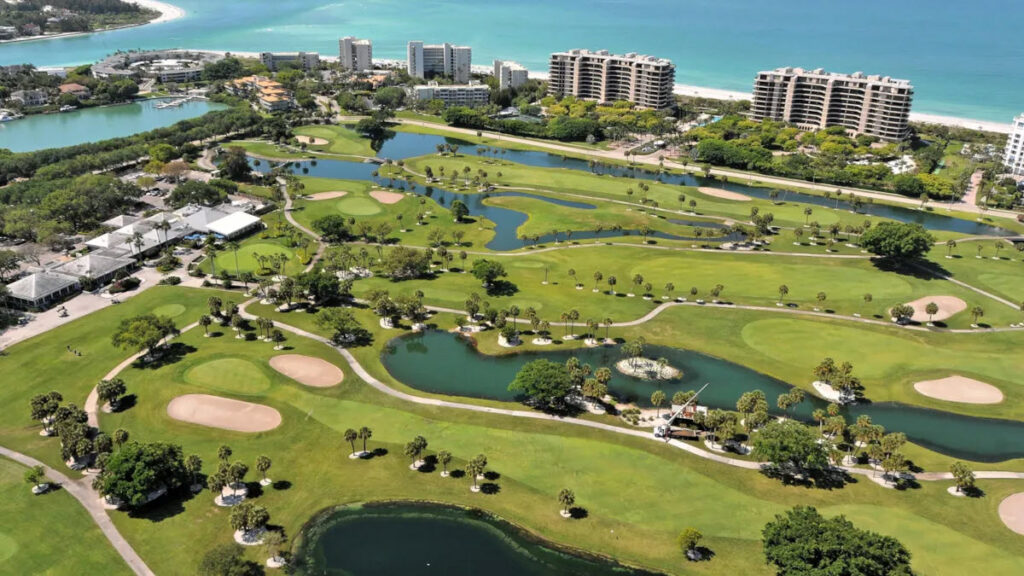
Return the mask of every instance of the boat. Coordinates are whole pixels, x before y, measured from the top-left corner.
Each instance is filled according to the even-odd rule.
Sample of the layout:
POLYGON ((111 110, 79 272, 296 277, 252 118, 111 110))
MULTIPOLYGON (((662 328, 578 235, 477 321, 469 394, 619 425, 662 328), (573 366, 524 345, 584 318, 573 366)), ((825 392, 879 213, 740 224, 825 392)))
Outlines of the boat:
POLYGON ((59 108, 59 112, 65 112, 72 111, 77 109, 77 107, 72 105, 64 105, 59 108))

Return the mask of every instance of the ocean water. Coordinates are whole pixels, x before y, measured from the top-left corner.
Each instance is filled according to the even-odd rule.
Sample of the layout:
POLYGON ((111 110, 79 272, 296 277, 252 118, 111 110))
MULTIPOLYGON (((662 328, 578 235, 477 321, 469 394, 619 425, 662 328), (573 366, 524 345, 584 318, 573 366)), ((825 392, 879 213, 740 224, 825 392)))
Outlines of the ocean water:
POLYGON ((477 0, 215 0, 170 0, 189 12, 185 19, 75 38, 0 45, 0 64, 68 65, 94 61, 118 49, 183 47, 246 51, 305 50, 336 55, 338 37, 348 35, 372 38, 377 58, 403 58, 408 39, 472 45, 475 64, 486 64, 495 58, 517 60, 533 70, 546 70, 548 53, 577 47, 647 53, 675 60, 678 83, 748 91, 756 71, 789 65, 848 72, 859 71, 910 79, 916 87, 914 111, 1004 122, 1024 110, 1024 4, 1018 0, 974 0, 968 4, 949 0, 861 0, 854 2, 811 0, 572 0, 517 0, 513 2, 488 2, 477 0))

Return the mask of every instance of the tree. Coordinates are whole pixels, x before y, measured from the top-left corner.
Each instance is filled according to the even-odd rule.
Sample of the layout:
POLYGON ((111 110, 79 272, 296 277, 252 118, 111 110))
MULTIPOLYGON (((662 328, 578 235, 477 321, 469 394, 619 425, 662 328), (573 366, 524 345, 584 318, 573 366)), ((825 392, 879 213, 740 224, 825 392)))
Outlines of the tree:
POLYGON ((446 450, 442 450, 437 453, 437 462, 442 465, 442 476, 448 476, 447 466, 452 460, 452 454, 446 450))
POLYGON ((465 218, 469 216, 469 210, 465 203, 457 199, 452 201, 449 208, 453 216, 455 222, 459 223, 463 222, 465 218))
POLYGON ((126 392, 126 387, 124 381, 119 378, 114 378, 110 380, 102 380, 97 387, 98 396, 101 404, 109 403, 112 408, 116 408, 119 400, 126 392))
POLYGON ((130 435, 128 431, 120 428, 116 429, 113 435, 113 441, 116 447, 120 447, 124 445, 129 439, 130 435))
POLYGON ((764 553, 767 562, 775 566, 780 576, 790 576, 827 574, 869 576, 911 576, 910 553, 897 539, 857 528, 843 516, 825 519, 813 507, 797 506, 767 523, 762 532, 764 553))
POLYGON ((363 454, 368 453, 367 448, 367 443, 368 439, 372 437, 372 430, 369 428, 364 426, 359 429, 358 434, 358 438, 362 441, 363 447, 363 454))
POLYGON ((263 482, 266 483, 267 479, 266 473, 272 467, 272 462, 270 458, 264 455, 259 455, 256 460, 256 469, 261 473, 263 482))
POLYGON ((702 533, 694 527, 687 527, 681 531, 676 540, 678 546, 682 552, 686 555, 688 559, 693 560, 697 557, 697 549, 703 537, 702 533))
POLYGON ((404 454, 412 460, 411 468, 418 469, 416 465, 428 444, 427 440, 422 436, 417 436, 405 445, 404 454))
POLYGON ((246 180, 252 170, 249 165, 245 150, 241 147, 233 146, 227 148, 226 153, 221 155, 220 169, 226 178, 233 180, 246 180))
POLYGON ((37 491, 41 491, 43 489, 43 485, 46 479, 44 467, 40 465, 36 465, 26 471, 24 476, 25 482, 33 486, 37 491))
POLYGON ((62 395, 58 392, 52 391, 45 394, 39 394, 32 397, 30 401, 31 415, 32 419, 43 423, 44 429, 48 432, 63 399, 62 395))
POLYGON ((664 403, 666 399, 666 395, 663 391, 659 389, 654 391, 651 396, 651 403, 656 407, 657 411, 657 417, 660 417, 660 406, 664 403))
POLYGON ((250 535, 263 531, 270 519, 270 515, 265 508, 248 501, 246 501, 232 508, 229 517, 229 523, 234 530, 243 532, 243 534, 250 535))
POLYGON ((355 441, 359 438, 359 434, 353 428, 349 428, 345 430, 345 440, 352 448, 352 454, 355 455, 355 441))
POLYGON ((201 471, 202 467, 202 461, 201 457, 195 454, 192 454, 185 458, 184 463, 185 471, 192 483, 194 485, 198 484, 198 475, 201 471))
POLYGON ((562 515, 566 517, 570 517, 570 509, 575 503, 575 496, 572 490, 565 488, 559 491, 558 498, 559 503, 562 507, 562 515))
POLYGON ((112 344, 116 347, 132 351, 145 351, 147 356, 151 355, 154 348, 166 337, 178 333, 173 321, 168 317, 146 314, 122 320, 112 337, 112 344))
POLYGON ((322 308, 314 318, 314 323, 319 327, 332 332, 331 341, 338 346, 345 346, 360 343, 369 342, 371 335, 354 316, 350 310, 342 308, 322 308))
POLYGON ((516 375, 515 379, 508 387, 509 391, 519 393, 523 398, 524 403, 541 409, 559 411, 563 410, 566 405, 566 400, 572 389, 572 383, 564 366, 545 359, 538 359, 525 364, 516 375))
POLYGON ((99 489, 102 494, 115 497, 130 507, 136 508, 146 503, 150 494, 162 488, 168 491, 172 491, 183 485, 188 476, 184 463, 181 447, 173 444, 160 442, 145 444, 129 441, 112 454, 98 479, 99 489))
POLYGON ((861 245, 868 251, 883 258, 898 261, 912 260, 920 258, 930 250, 936 239, 919 224, 914 223, 882 222, 864 232, 861 237, 861 245))
POLYGON ((198 323, 204 328, 204 335, 207 336, 209 335, 209 327, 212 323, 212 320, 210 316, 205 314, 200 316, 198 323))
POLYGON ((793 388, 788 392, 780 395, 777 400, 777 404, 779 408, 788 414, 790 408, 800 403, 804 400, 805 394, 803 390, 798 388, 793 388))
POLYGON ((980 318, 984 316, 984 309, 979 305, 977 305, 972 308, 970 312, 972 319, 972 324, 977 325, 980 318))
POLYGON ((482 477, 487 465, 487 460, 486 456, 482 454, 478 454, 469 461, 466 467, 466 472, 472 479, 474 492, 477 488, 477 480, 481 475, 482 477))
POLYGON ((778 291, 779 297, 778 303, 782 303, 789 292, 789 287, 784 284, 779 286, 778 291))
POLYGON ((384 272, 394 281, 399 281, 424 277, 429 273, 431 257, 429 251, 415 249, 402 246, 398 246, 390 250, 385 256, 382 265, 384 272))
POLYGON ((481 281, 485 287, 489 287, 496 279, 507 276, 504 266, 500 262, 484 259, 474 261, 471 271, 474 277, 481 281))
POLYGON ((933 302, 929 302, 925 307, 925 311, 929 318, 929 323, 931 323, 934 315, 939 312, 939 308, 937 304, 933 302))
POLYGON ((221 187, 197 180, 189 180, 176 186, 172 192, 167 196, 166 202, 173 208, 180 208, 190 204, 209 206, 221 203, 227 199, 228 195, 226 189, 231 187, 221 187))
POLYGON ((223 544, 212 549, 204 555, 198 569, 199 576, 256 576, 265 574, 263 567, 253 561, 245 560, 242 556, 242 548, 234 544, 223 544))
POLYGON ((753 454, 755 458, 770 463, 770 469, 784 476, 792 476, 805 473, 815 474, 825 469, 828 465, 828 457, 825 450, 814 433, 806 426, 799 422, 789 419, 782 421, 771 421, 753 438, 753 454))
POLYGON ((975 474, 968 464, 960 461, 954 461, 949 468, 954 480, 957 493, 962 493, 975 490, 975 474))
POLYGON ((218 459, 222 462, 227 463, 233 453, 232 449, 226 445, 221 445, 218 449, 218 459))

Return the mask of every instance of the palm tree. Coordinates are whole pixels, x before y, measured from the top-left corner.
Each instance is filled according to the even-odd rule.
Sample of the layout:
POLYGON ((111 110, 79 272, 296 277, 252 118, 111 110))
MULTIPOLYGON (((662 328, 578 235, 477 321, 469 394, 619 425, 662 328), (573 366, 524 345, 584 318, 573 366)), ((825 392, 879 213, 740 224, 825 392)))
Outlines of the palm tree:
POLYGON ((952 249, 956 248, 957 244, 955 240, 951 239, 946 242, 947 252, 947 258, 952 258, 951 253, 952 249))
POLYGON ((576 277, 576 270, 572 268, 571 267, 568 271, 568 275, 572 278, 574 282, 574 286, 578 285, 579 283, 576 277))
POLYGON ((256 469, 261 473, 262 477, 261 484, 267 484, 267 477, 266 472, 271 468, 272 462, 270 458, 264 455, 259 455, 256 460, 256 469))
POLYGON ((211 275, 216 276, 215 255, 217 250, 216 247, 212 241, 208 241, 204 248, 204 252, 207 257, 210 261, 211 271, 211 275))
POLYGON ((805 226, 808 225, 809 221, 809 217, 813 214, 813 209, 810 207, 805 207, 804 211, 803 212, 805 216, 805 226))
POLYGON ((573 491, 567 488, 561 490, 558 495, 558 500, 562 508, 561 515, 567 518, 571 516, 570 509, 575 503, 575 497, 573 491))
POLYGON ((823 423, 826 417, 826 412, 821 409, 815 409, 812 413, 812 417, 819 425, 819 434, 823 434, 823 423))
POLYGON ((816 299, 820 307, 824 301, 825 302, 827 298, 827 295, 823 290, 816 295, 816 299))
POLYGON ((664 403, 666 399, 666 395, 663 391, 659 389, 654 391, 651 396, 651 403, 656 407, 657 413, 656 411, 657 417, 660 417, 660 406, 664 403))
POLYGON ((437 453, 437 462, 442 465, 441 477, 448 477, 447 465, 452 461, 452 454, 446 450, 442 450, 437 453))
POLYGON ((171 228, 170 223, 165 220, 162 220, 156 224, 155 227, 158 231, 162 231, 164 233, 163 236, 164 237, 161 243, 165 243, 167 240, 167 233, 171 228))
POLYGON ((606 340, 610 339, 609 338, 609 330, 612 325, 613 325, 613 321, 612 318, 608 317, 603 320, 603 324, 605 325, 606 331, 606 340))
POLYGON ((351 447, 351 452, 350 456, 355 456, 356 452, 355 447, 355 442, 359 437, 355 429, 350 428, 345 430, 344 435, 345 441, 349 442, 351 447))
POLYGON ((218 297, 212 295, 208 300, 208 306, 212 316, 220 316, 223 304, 222 300, 218 297))
POLYGON ((778 287, 779 299, 778 301, 780 304, 783 303, 785 296, 789 294, 789 289, 787 285, 783 284, 778 287))
POLYGON ((367 440, 372 437, 372 430, 366 426, 360 428, 358 432, 358 439, 362 440, 363 446, 363 453, 367 453, 367 440))
POLYGON ((611 295, 615 295, 615 291, 614 288, 617 282, 615 276, 609 276, 606 281, 609 286, 609 291, 611 295))
POLYGON ((212 320, 209 316, 204 314, 200 317, 198 322, 204 329, 204 336, 209 337, 209 332, 208 327, 212 324, 212 320))
POLYGON ((972 317, 974 326, 977 326, 979 318, 984 317, 984 309, 979 305, 977 305, 972 308, 970 313, 972 317))

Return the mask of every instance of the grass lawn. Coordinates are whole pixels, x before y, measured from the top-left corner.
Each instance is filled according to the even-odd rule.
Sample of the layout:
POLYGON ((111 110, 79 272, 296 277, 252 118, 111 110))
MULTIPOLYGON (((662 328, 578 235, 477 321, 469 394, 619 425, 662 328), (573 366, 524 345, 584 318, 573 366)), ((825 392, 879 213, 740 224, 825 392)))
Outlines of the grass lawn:
POLYGON ((268 228, 239 242, 239 249, 235 252, 222 245, 216 255, 212 264, 209 258, 205 258, 199 265, 199 269, 207 274, 219 274, 225 270, 234 275, 244 272, 250 272, 257 275, 271 275, 270 261, 266 260, 262 266, 256 256, 270 257, 275 254, 283 255, 287 258, 283 271, 287 275, 296 275, 305 267, 305 263, 316 250, 316 244, 310 239, 305 247, 293 243, 293 237, 303 239, 307 236, 284 222, 280 217, 281 212, 262 217, 268 228))
POLYGON ((320 152, 326 152, 334 154, 363 157, 375 157, 376 154, 370 145, 370 140, 364 138, 354 131, 341 126, 333 125, 309 125, 295 128, 294 134, 327 140, 328 144, 316 145, 307 145, 307 149, 320 152))
POLYGON ((23 478, 28 468, 0 457, 0 522, 0 575, 18 575, 33 574, 57 576, 75 576, 83 574, 130 575, 131 571, 110 545, 88 514, 70 494, 59 489, 40 496, 33 495, 23 478))
MULTIPOLYGON (((996 255, 996 240, 987 239, 971 241, 959 241, 955 248, 944 246, 935 246, 928 257, 931 261, 944 268, 955 278, 1004 298, 1012 302, 1024 304, 1024 252, 1017 251, 1010 243, 1003 241, 997 242, 1003 247, 998 253, 998 260, 993 259, 996 255), (953 257, 946 259, 947 254, 953 257)), ((1017 321, 1024 320, 1024 314, 1018 316, 1017 321)))
MULTIPOLYGON (((887 492, 865 481, 836 493, 784 487, 758 474, 716 465, 651 442, 559 425, 408 405, 365 387, 346 370, 346 380, 337 388, 315 390, 303 387, 275 373, 264 363, 275 353, 267 343, 239 341, 229 337, 204 339, 198 329, 181 337, 180 342, 196 348, 178 363, 155 370, 132 368, 121 376, 142 393, 136 406, 125 412, 102 417, 104 429, 128 428, 136 438, 172 440, 201 455, 211 470, 219 444, 232 445, 236 459, 251 463, 261 453, 274 459, 271 478, 289 481, 288 489, 266 488, 257 500, 291 536, 314 510, 333 504, 379 498, 424 498, 483 507, 558 541, 605 552, 626 561, 687 574, 709 569, 750 574, 768 573, 759 555, 759 531, 764 522, 789 505, 812 502, 826 512, 851 510, 862 526, 901 536, 923 568, 967 569, 965 557, 999 571, 1020 561, 1009 549, 1015 538, 999 526, 985 500, 966 503, 962 510, 971 512, 966 522, 947 519, 943 486, 928 486, 914 493, 887 492), (166 403, 177 395, 197 392, 221 394, 274 406, 283 414, 283 424, 273 431, 251 435, 220 431, 172 421, 165 414, 166 403), (499 494, 485 498, 468 492, 468 481, 410 472, 400 454, 402 443, 418 433, 426 436, 432 449, 449 449, 456 455, 455 469, 479 451, 487 454, 493 470, 501 473, 499 494), (708 568, 684 566, 672 545, 672 536, 684 525, 700 526, 717 556, 708 568), (218 385, 198 383, 191 375, 212 363, 214 372, 225 362, 245 363, 247 373, 263 373, 253 386, 250 378, 237 379, 233 393, 218 385), (375 430, 370 446, 386 448, 388 456, 366 462, 349 460, 341 432, 363 424, 375 430), (565 523, 555 514, 554 495, 564 486, 571 486, 590 515, 584 523, 565 523), (957 555, 932 545, 936 541, 961 543, 957 555), (685 519, 663 512, 667 509, 686 509, 685 519), (628 483, 630 498, 620 497, 628 483)), ((214 507, 207 491, 177 506, 168 505, 136 518, 116 513, 115 522, 160 574, 190 574, 202 550, 186 558, 170 557, 164 551, 228 541, 227 511, 214 507)), ((338 362, 340 357, 322 345, 291 337, 288 351, 338 362)), ((993 497, 1013 486, 983 483, 993 497)), ((384 342, 381 337, 373 348, 359 352, 372 357, 384 342)), ((259 560, 263 551, 248 552, 259 560)))
POLYGON ((311 152, 303 153, 266 141, 248 140, 236 140, 227 142, 222 145, 224 148, 235 147, 240 147, 246 150, 250 155, 265 159, 278 160, 294 160, 315 158, 317 156, 311 152))

